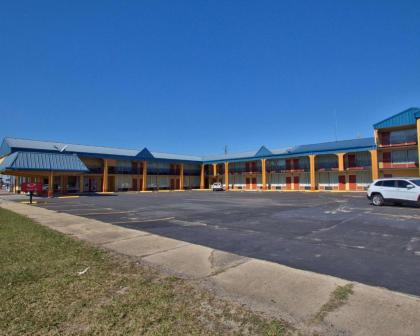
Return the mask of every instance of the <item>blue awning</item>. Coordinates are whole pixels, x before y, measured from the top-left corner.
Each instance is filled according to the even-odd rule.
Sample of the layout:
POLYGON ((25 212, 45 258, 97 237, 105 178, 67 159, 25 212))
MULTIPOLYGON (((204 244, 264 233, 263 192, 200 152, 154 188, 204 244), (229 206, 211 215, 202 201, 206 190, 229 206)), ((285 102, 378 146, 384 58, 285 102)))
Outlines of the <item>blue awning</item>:
POLYGON ((59 154, 53 153, 31 152, 14 152, 3 160, 0 164, 0 172, 3 172, 7 170, 16 171, 23 170, 27 171, 31 170, 40 171, 50 171, 73 172, 88 172, 89 170, 76 154, 59 154))

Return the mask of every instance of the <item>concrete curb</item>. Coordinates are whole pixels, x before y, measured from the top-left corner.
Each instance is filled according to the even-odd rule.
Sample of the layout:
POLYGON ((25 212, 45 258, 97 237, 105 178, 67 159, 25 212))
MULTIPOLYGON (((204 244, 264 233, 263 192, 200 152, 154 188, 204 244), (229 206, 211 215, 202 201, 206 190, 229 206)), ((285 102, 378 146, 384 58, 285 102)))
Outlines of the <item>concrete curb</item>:
POLYGON ((247 306, 255 311, 286 320, 297 327, 300 331, 306 334, 341 335, 399 335, 414 336, 419 335, 420 325, 420 298, 358 283, 353 283, 353 293, 345 303, 328 312, 322 320, 314 322, 314 318, 325 304, 331 299, 331 294, 337 287, 347 285, 349 281, 326 275, 295 269, 274 263, 245 257, 201 246, 140 231, 120 227, 104 222, 19 203, 7 201, 0 198, 0 207, 25 215, 41 224, 63 233, 119 253, 139 258, 143 261, 188 279, 192 279, 199 284, 213 290, 219 295, 247 306))

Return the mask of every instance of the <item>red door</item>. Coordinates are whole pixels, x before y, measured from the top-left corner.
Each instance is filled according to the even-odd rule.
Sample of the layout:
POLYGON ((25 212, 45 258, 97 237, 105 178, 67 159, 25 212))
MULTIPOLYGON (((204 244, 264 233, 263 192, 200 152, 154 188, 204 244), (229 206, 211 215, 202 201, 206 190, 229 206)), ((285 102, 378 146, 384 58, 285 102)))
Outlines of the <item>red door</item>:
POLYGON ((345 190, 346 180, 346 179, 345 175, 340 175, 338 176, 339 184, 339 190, 345 190))
POLYGON ((246 189, 250 189, 250 178, 246 178, 246 189))
POLYGON ((390 145, 390 133, 388 132, 383 132, 385 133, 381 133, 381 145, 386 146, 390 145))
POLYGON ((132 189, 133 191, 137 191, 138 189, 137 183, 137 179, 135 178, 133 178, 132 181, 132 189))
POLYGON ((294 176, 293 178, 294 190, 299 190, 299 176, 294 176))
POLYGON ((300 159, 293 159, 293 169, 296 170, 300 169, 299 160, 300 159))
POLYGON ((352 190, 356 190, 356 175, 349 175, 349 189, 352 190))
POLYGON ((252 189, 257 189, 257 180, 255 176, 253 179, 252 177, 252 189))
POLYGON ((288 176, 286 178, 286 189, 289 190, 291 189, 291 178, 292 177, 288 176))
POLYGON ((382 156, 383 168, 390 168, 392 164, 391 161, 391 152, 383 152, 382 156))
POLYGON ((348 154, 348 164, 349 168, 356 167, 356 158, 354 154, 348 154))

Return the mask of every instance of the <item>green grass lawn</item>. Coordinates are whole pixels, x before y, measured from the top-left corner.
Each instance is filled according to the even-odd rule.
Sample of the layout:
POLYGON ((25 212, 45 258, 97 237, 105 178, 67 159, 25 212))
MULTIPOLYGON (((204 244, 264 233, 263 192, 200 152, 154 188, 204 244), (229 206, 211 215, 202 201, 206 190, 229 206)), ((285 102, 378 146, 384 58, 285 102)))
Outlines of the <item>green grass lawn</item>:
POLYGON ((279 321, 265 319, 238 306, 215 298, 210 294, 174 277, 165 276, 124 256, 115 255, 71 238, 34 223, 29 219, 0 208, 0 335, 7 335, 208 335, 242 334, 257 335, 285 335, 288 331, 286 325, 279 321), (87 272, 79 276, 79 273, 88 267, 87 272))

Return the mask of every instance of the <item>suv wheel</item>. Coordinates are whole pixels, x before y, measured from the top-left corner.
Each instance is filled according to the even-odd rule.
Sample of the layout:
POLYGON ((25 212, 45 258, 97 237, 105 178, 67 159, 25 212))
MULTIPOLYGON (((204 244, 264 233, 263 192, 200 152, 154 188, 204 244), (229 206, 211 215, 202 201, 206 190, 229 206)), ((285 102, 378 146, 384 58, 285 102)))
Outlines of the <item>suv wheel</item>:
POLYGON ((373 205, 378 206, 382 206, 384 204, 384 200, 382 196, 383 195, 378 194, 374 194, 372 198, 372 201, 373 205))

